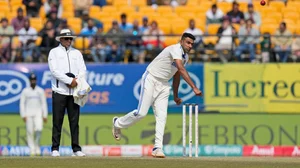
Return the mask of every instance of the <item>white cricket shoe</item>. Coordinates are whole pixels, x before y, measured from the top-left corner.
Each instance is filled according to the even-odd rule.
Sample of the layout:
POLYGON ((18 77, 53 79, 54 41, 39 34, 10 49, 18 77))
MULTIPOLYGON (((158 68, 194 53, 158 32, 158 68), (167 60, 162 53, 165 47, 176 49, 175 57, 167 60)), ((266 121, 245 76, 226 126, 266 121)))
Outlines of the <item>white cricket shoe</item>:
POLYGON ((112 132, 113 136, 115 139, 115 140, 119 141, 121 138, 121 129, 115 127, 115 121, 119 118, 115 116, 113 119, 112 124, 113 122, 112 128, 112 132))
POLYGON ((164 154, 162 149, 160 148, 153 148, 152 155, 154 158, 165 158, 165 154, 164 154))
POLYGON ((60 154, 58 150, 54 150, 53 149, 52 154, 51 156, 55 157, 59 157, 60 155, 60 154))
POLYGON ((81 151, 76 151, 78 152, 73 152, 72 156, 85 157, 87 155, 85 154, 81 151))

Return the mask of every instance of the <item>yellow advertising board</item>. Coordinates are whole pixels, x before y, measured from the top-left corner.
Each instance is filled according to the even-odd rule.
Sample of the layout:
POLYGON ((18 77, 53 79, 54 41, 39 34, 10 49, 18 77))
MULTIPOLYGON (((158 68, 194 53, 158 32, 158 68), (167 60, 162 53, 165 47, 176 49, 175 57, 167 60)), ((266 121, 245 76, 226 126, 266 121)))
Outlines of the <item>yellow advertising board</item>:
POLYGON ((207 106, 207 110, 216 110, 222 112, 255 112, 284 113, 300 113, 300 64, 205 64, 204 77, 205 103, 207 106))

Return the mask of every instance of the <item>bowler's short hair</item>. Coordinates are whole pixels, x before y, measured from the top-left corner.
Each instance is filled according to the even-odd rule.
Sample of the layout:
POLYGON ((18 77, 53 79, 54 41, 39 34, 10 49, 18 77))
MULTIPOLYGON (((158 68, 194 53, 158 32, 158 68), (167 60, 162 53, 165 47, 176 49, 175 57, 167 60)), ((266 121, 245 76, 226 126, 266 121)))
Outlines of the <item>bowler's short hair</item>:
POLYGON ((190 33, 183 33, 182 38, 181 36, 181 40, 183 40, 188 37, 188 38, 192 38, 190 39, 195 40, 195 36, 190 33))

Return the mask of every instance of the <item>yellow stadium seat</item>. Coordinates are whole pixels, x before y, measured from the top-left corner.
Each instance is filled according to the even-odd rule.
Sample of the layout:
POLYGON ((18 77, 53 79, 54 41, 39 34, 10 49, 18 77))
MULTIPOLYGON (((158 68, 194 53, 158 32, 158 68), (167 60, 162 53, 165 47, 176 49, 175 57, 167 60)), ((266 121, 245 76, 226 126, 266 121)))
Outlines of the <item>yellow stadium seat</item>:
POLYGON ((172 20, 171 21, 172 25, 187 25, 187 23, 184 19, 180 18, 176 18, 172 20))
POLYGON ((63 8, 63 12, 74 12, 75 8, 74 9, 74 5, 69 5, 64 7, 63 8))
POLYGON ((167 13, 163 15, 163 17, 169 20, 172 20, 178 18, 180 17, 175 13, 167 13))
MULTIPOLYGON (((8 7, 6 6, 0 6, 0 11, 3 13, 7 14, 11 13, 8 7)), ((16 12, 15 11, 15 13, 16 13, 16 12)))
POLYGON ((238 33, 239 32, 240 26, 240 24, 234 23, 232 25, 235 29, 238 33))
POLYGON ((171 25, 169 24, 162 24, 158 23, 158 25, 159 29, 163 31, 165 35, 166 34, 170 34, 171 32, 171 25))
POLYGON ((110 18, 111 16, 111 14, 106 12, 107 13, 103 12, 98 12, 100 13, 92 13, 91 12, 90 17, 95 18, 101 21, 102 19, 106 18, 110 18))
POLYGON ((274 34, 278 28, 280 26, 276 24, 262 24, 261 28, 260 29, 261 34, 267 33, 274 34))
POLYGON ((112 4, 114 6, 124 6, 129 5, 127 0, 114 0, 112 4))
POLYGON ((184 13, 192 12, 190 10, 191 7, 181 6, 179 6, 175 8, 175 13, 179 14, 183 12, 184 13))
POLYGON ((186 25, 178 25, 174 24, 173 26, 172 24, 172 30, 173 34, 179 35, 183 34, 183 32, 189 27, 185 24, 186 25))
POLYGON ((288 19, 292 20, 296 23, 300 18, 298 12, 286 12, 282 15, 284 15, 284 19, 288 19))
POLYGON ((74 47, 80 50, 84 49, 88 49, 89 47, 89 39, 85 37, 77 37, 75 40, 74 47))
POLYGON ((71 18, 75 16, 73 11, 69 12, 71 11, 63 11, 62 16, 62 18, 69 19, 67 18, 71 18))
POLYGON ((12 6, 11 8, 11 12, 16 13, 17 13, 17 9, 21 7, 23 10, 24 14, 26 14, 26 6, 24 5, 20 5, 22 6, 12 6))
POLYGON ((113 12, 117 12, 117 8, 114 6, 103 6, 101 10, 103 12, 112 13, 113 12))
POLYGON ((71 29, 73 30, 76 35, 80 34, 81 30, 82 30, 82 26, 80 25, 70 25, 71 29))
POLYGON ((41 18, 30 18, 29 21, 30 19, 30 24, 38 24, 43 25, 43 22, 41 18))
POLYGON ((38 47, 40 45, 42 41, 42 37, 38 36, 35 42, 35 43, 38 47))
POLYGON ((18 6, 22 5, 22 0, 10 0, 10 6, 18 6))
POLYGON ((206 14, 204 13, 197 13, 196 17, 203 20, 206 20, 206 14))
POLYGON ((202 32, 205 32, 206 24, 205 20, 196 18, 197 19, 193 19, 195 20, 195 24, 196 28, 200 29, 202 32))
POLYGON ((138 12, 134 12, 130 14, 130 16, 139 20, 140 21, 142 21, 142 19, 144 16, 142 13, 138 12))
POLYGON ((146 0, 131 0, 131 5, 134 6, 139 6, 139 7, 143 6, 147 6, 147 4, 146 0))
POLYGON ((299 34, 300 34, 300 25, 296 27, 296 33, 299 34))
POLYGON ((68 18, 68 24, 71 25, 80 25, 81 26, 82 25, 82 21, 81 18, 75 17, 71 17, 73 18, 68 18))
POLYGON ((262 19, 262 24, 279 24, 280 21, 282 21, 282 19, 278 20, 276 18, 266 17, 262 19))
POLYGON ((10 24, 12 22, 10 21, 18 15, 15 13, 8 13, 7 12, 6 17, 9 21, 10 24))
POLYGON ((39 13, 39 17, 42 18, 43 21, 46 20, 46 15, 43 5, 40 9, 39 13))
POLYGON ((297 27, 294 23, 294 25, 287 25, 287 29, 293 34, 297 32, 297 27))
POLYGON ((300 1, 289 1, 291 0, 287 1, 287 7, 299 7, 300 5, 300 1))
POLYGON ((270 19, 268 18, 274 19, 278 22, 280 22, 281 21, 283 17, 282 18, 282 13, 270 13, 272 14, 267 14, 267 16, 263 17, 263 21, 265 19, 270 19))
POLYGON ((293 26, 297 24, 297 21, 296 21, 292 19, 286 18, 285 18, 282 20, 286 23, 287 27, 289 26, 293 26))
POLYGON ((12 40, 12 46, 13 48, 17 48, 18 47, 20 43, 19 38, 19 36, 14 36, 12 40))
POLYGON ((192 13, 183 13, 179 16, 182 18, 187 21, 191 20, 189 19, 194 19, 195 17, 196 16, 192 13))
POLYGON ((132 6, 124 6, 120 7, 118 11, 124 13, 129 14, 135 12, 135 8, 132 6))
POLYGON ((211 44, 215 45, 217 41, 218 37, 214 36, 207 36, 209 37, 204 37, 203 40, 204 43, 207 44, 211 44))
POLYGON ((162 16, 158 13, 144 13, 145 16, 147 16, 149 20, 155 20, 157 18, 162 16))
POLYGON ((173 11, 172 7, 168 6, 160 6, 156 9, 156 11, 161 14, 167 13, 169 13, 173 12, 173 11))
POLYGON ((232 8, 232 3, 224 2, 218 2, 217 4, 218 8, 220 8, 223 12, 223 9, 232 8))
POLYGON ((198 13, 202 13, 205 14, 210 7, 208 9, 202 8, 204 7, 200 7, 196 6, 198 7, 194 7, 193 11, 198 14, 198 13))
POLYGON ((221 25, 222 24, 209 24, 207 27, 207 32, 209 35, 213 35, 217 34, 217 32, 219 28, 221 25))
POLYGON ((164 41, 167 46, 178 43, 180 40, 180 36, 166 36, 164 41))
POLYGON ((63 6, 64 7, 72 4, 73 6, 73 0, 65 0, 61 1, 61 2, 63 6))
POLYGON ((199 5, 198 0, 188 0, 186 6, 190 6, 188 7, 194 6, 198 6, 199 5))
POLYGON ((36 28, 36 30, 38 33, 41 29, 42 31, 43 25, 41 24, 37 24, 33 23, 35 24, 31 24, 31 28, 32 26, 35 30, 36 28))
POLYGON ((261 12, 260 10, 260 13, 267 13, 265 14, 276 13, 277 11, 277 9, 273 7, 265 7, 267 8, 263 8, 261 12))
MULTIPOLYGON (((282 9, 282 13, 291 12, 298 12, 298 7, 296 6, 288 6, 282 9)), ((300 7, 300 4, 299 5, 300 7)))
POLYGON ((248 3, 246 2, 239 2, 239 9, 243 12, 249 11, 248 10, 248 3))
POLYGON ((284 9, 285 5, 283 1, 270 1, 269 6, 276 8, 278 12, 281 12, 282 10, 283 7, 284 9))
POLYGON ((213 4, 213 2, 209 1, 201 1, 200 5, 198 6, 200 7, 204 10, 206 11, 211 8, 211 7, 213 4))
POLYGON ((144 6, 139 8, 139 12, 146 14, 144 13, 151 13, 156 11, 151 7, 149 6, 144 6))
POLYGON ((94 5, 90 7, 89 10, 89 14, 94 13, 100 13, 101 12, 101 8, 98 6, 94 5))
POLYGON ((4 6, 8 7, 9 5, 8 1, 1 0, 0 2, 0 6, 4 6))

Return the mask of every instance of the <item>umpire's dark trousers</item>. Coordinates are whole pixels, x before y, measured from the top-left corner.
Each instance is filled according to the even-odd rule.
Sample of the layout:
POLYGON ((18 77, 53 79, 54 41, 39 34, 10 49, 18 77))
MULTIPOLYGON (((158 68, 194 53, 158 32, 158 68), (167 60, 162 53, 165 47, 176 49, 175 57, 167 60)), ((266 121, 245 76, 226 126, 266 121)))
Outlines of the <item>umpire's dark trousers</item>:
POLYGON ((79 121, 80 107, 75 102, 74 104, 74 100, 73 96, 69 96, 58 94, 60 93, 52 92, 52 101, 53 117, 52 138, 52 151, 55 150, 59 150, 61 136, 62 126, 64 118, 65 110, 67 109, 68 116, 71 135, 71 143, 73 151, 74 152, 81 151, 81 147, 79 145, 79 121))

